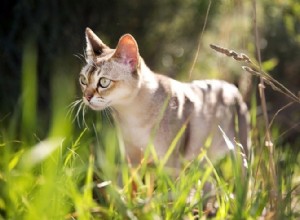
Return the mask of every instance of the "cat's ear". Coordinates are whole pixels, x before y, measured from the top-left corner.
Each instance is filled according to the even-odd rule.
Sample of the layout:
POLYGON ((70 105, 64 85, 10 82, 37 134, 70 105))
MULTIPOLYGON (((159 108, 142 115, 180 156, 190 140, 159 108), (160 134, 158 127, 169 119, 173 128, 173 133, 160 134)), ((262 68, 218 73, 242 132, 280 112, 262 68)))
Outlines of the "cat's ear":
POLYGON ((136 70, 139 64, 139 54, 137 42, 135 40, 132 35, 128 34, 125 34, 120 38, 114 54, 113 57, 114 58, 118 60, 118 62, 120 62, 122 63, 130 66, 132 71, 136 70))
POLYGON ((93 60, 94 59, 102 54, 104 49, 109 48, 109 47, 105 45, 91 29, 87 27, 85 32, 87 45, 86 46, 86 51, 87 59, 93 60))

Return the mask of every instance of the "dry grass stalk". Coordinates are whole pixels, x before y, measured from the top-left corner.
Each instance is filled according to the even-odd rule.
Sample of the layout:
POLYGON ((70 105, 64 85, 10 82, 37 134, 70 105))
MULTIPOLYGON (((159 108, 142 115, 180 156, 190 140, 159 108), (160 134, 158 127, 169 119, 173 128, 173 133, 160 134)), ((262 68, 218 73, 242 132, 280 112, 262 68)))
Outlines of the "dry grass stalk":
POLYGON ((236 60, 239 61, 243 61, 247 63, 252 63, 252 62, 249 57, 245 54, 241 53, 238 53, 233 50, 230 50, 226 48, 212 44, 210 44, 210 47, 216 51, 220 53, 225 54, 227 56, 231 57, 236 60))
MULTIPOLYGON (((276 115, 285 108, 289 107, 292 103, 300 103, 300 98, 288 89, 282 84, 275 79, 267 73, 262 70, 260 60, 258 64, 252 61, 247 55, 242 53, 238 53, 233 50, 230 50, 226 48, 212 44, 209 46, 216 51, 234 59, 240 62, 245 62, 248 66, 241 66, 245 71, 251 74, 260 78, 259 89, 262 107, 264 115, 266 133, 266 137, 265 146, 268 147, 270 156, 269 161, 269 165, 270 171, 269 175, 272 188, 270 192, 271 212, 277 214, 276 211, 279 204, 282 198, 278 191, 277 180, 277 176, 275 164, 273 156, 274 148, 270 133, 270 129, 276 115), (281 109, 277 112, 269 124, 267 112, 266 101, 264 91, 265 88, 264 83, 268 84, 272 89, 281 93, 285 95, 293 101, 281 109)), ((258 57, 260 58, 260 54, 258 57)))
POLYGON ((209 2, 209 3, 206 13, 204 24, 200 35, 199 36, 199 37, 196 53, 190 70, 189 75, 189 80, 191 79, 193 70, 194 70, 195 65, 199 55, 200 49, 202 38, 204 32, 206 27, 209 14, 212 2, 211 1, 211 0, 209 2))
POLYGON ((271 86, 272 89, 281 93, 285 95, 294 101, 300 103, 300 98, 293 93, 282 84, 275 79, 267 73, 259 69, 258 65, 251 60, 247 55, 242 53, 238 53, 233 50, 230 50, 226 48, 212 44, 210 44, 210 47, 216 51, 234 59, 238 61, 246 62, 246 63, 250 64, 251 67, 247 66, 242 66, 243 69, 249 73, 255 76, 263 78, 264 82, 271 86))

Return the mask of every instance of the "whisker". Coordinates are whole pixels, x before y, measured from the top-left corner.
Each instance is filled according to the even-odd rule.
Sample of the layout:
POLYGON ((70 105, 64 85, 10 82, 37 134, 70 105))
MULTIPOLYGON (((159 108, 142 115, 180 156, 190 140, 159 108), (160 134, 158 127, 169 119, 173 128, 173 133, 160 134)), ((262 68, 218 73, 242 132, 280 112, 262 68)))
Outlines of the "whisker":
POLYGON ((114 115, 116 114, 115 109, 113 107, 109 107, 108 109, 110 113, 112 121, 113 122, 114 115))
POLYGON ((81 128, 79 118, 80 118, 79 114, 80 116, 80 112, 85 104, 82 102, 81 102, 78 109, 77 110, 74 120, 77 119, 77 123, 80 128, 81 128))
POLYGON ((70 117, 72 116, 75 109, 78 105, 79 104, 83 101, 80 99, 78 100, 73 101, 69 106, 68 104, 67 108, 69 109, 67 112, 66 117, 70 117))
POLYGON ((95 135, 98 147, 99 145, 100 147, 100 142, 98 137, 98 133, 94 122, 92 124, 95 135))
POLYGON ((73 56, 74 56, 79 59, 79 60, 84 62, 85 64, 86 62, 84 55, 77 53, 79 54, 73 54, 73 56))
POLYGON ((110 107, 108 108, 111 115, 113 116, 115 113, 115 109, 112 107, 110 107))
POLYGON ((82 111, 82 122, 81 123, 83 127, 85 124, 85 117, 84 119, 85 113, 85 106, 83 106, 82 111))
POLYGON ((86 52, 85 48, 83 51, 83 55, 86 62, 88 61, 88 57, 86 53, 86 52))
POLYGON ((85 58, 84 54, 82 54, 78 53, 78 55, 84 59, 85 59, 85 58))
POLYGON ((110 125, 113 126, 110 116, 111 112, 110 113, 110 108, 108 107, 104 109, 105 116, 106 116, 110 125))
POLYGON ((85 117, 86 109, 86 105, 83 106, 82 115, 82 125, 88 128, 89 130, 89 128, 86 122, 85 117))

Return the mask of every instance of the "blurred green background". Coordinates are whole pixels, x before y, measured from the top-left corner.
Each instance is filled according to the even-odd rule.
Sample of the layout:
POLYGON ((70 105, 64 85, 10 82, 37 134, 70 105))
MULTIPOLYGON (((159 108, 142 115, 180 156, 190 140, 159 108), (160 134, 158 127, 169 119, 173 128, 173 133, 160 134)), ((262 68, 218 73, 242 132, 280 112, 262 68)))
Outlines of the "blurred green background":
MULTIPOLYGON (((230 1, 186 0, 121 1, 111 0, 91 1, 56 0, 46 1, 24 0, 14 1, 4 0, 1 7, 0 20, 0 122, 2 128, 14 123, 14 133, 20 137, 22 132, 26 138, 33 134, 42 139, 54 130, 65 117, 65 106, 81 96, 77 81, 78 74, 85 61, 78 59, 75 55, 83 54, 85 43, 84 31, 86 27, 92 28, 105 43, 114 48, 121 34, 130 33, 137 39, 141 54, 149 66, 154 70, 184 81, 192 79, 217 78, 225 79, 240 86, 248 102, 250 101, 249 91, 257 90, 256 80, 243 71, 238 63, 209 49, 209 43, 217 44, 255 57, 253 12, 252 1, 234 0, 230 1), (199 40, 199 55, 194 67, 191 71, 199 40), (201 32, 205 24, 205 31, 201 32)), ((300 5, 298 0, 279 1, 264 0, 257 2, 257 23, 260 36, 260 45, 264 69, 293 92, 298 93, 300 86, 300 5)), ((294 104, 280 113, 275 120, 283 134, 279 141, 294 142, 298 140, 300 113, 298 104, 294 104)), ((291 100, 267 87, 267 100, 270 117, 291 100)), ((67 126, 59 129, 70 132, 71 128, 67 126)), ((257 118, 260 113, 259 108, 257 118)))

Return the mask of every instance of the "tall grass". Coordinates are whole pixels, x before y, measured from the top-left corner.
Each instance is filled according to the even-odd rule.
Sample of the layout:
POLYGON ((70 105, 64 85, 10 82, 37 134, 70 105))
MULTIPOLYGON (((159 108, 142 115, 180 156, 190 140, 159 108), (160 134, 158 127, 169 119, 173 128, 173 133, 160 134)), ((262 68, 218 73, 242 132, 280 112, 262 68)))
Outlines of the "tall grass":
MULTIPOLYGON (((18 135, 17 122, 19 118, 18 112, 11 119, 10 126, 16 129, 9 129, 1 125, 0 144, 0 193, 0 219, 163 219, 205 219, 211 216, 216 219, 270 219, 274 218, 283 219, 300 219, 299 198, 299 156, 293 152, 289 145, 279 147, 280 142, 276 143, 278 147, 273 154, 276 167, 277 180, 271 180, 266 174, 270 172, 268 150, 263 147, 265 134, 256 120, 256 100, 254 95, 251 109, 252 121, 252 138, 253 146, 244 173, 240 168, 244 162, 240 158, 239 153, 234 151, 217 164, 212 164, 203 150, 194 161, 185 161, 183 168, 175 178, 173 174, 174 170, 165 166, 168 158, 172 156, 170 151, 162 161, 156 160, 151 166, 148 162, 146 157, 138 167, 131 167, 124 156, 123 150, 119 148, 119 144, 114 126, 101 117, 99 113, 90 112, 86 117, 88 128, 76 128, 76 123, 72 123, 72 118, 67 118, 67 109, 74 90, 71 86, 60 86, 69 84, 64 74, 69 71, 58 64, 53 76, 51 89, 52 93, 51 107, 52 116, 48 135, 41 140, 35 135, 34 128, 39 129, 39 118, 35 109, 37 97, 35 64, 36 50, 31 46, 27 46, 24 53, 23 84, 23 102, 20 113, 22 117, 22 135, 18 135), (280 200, 280 204, 275 211, 269 198, 275 196, 280 200), (207 184, 214 185, 214 190, 204 194, 207 184), (277 187, 277 191, 270 190, 274 181, 277 187), (27 91, 30 83, 30 99, 27 91), (31 100, 30 105, 25 101, 31 100)), ((274 138, 279 136, 278 129, 274 126, 271 131, 274 138)), ((229 145, 239 146, 229 141, 229 145)), ((176 137, 173 144, 175 147, 176 137)))

